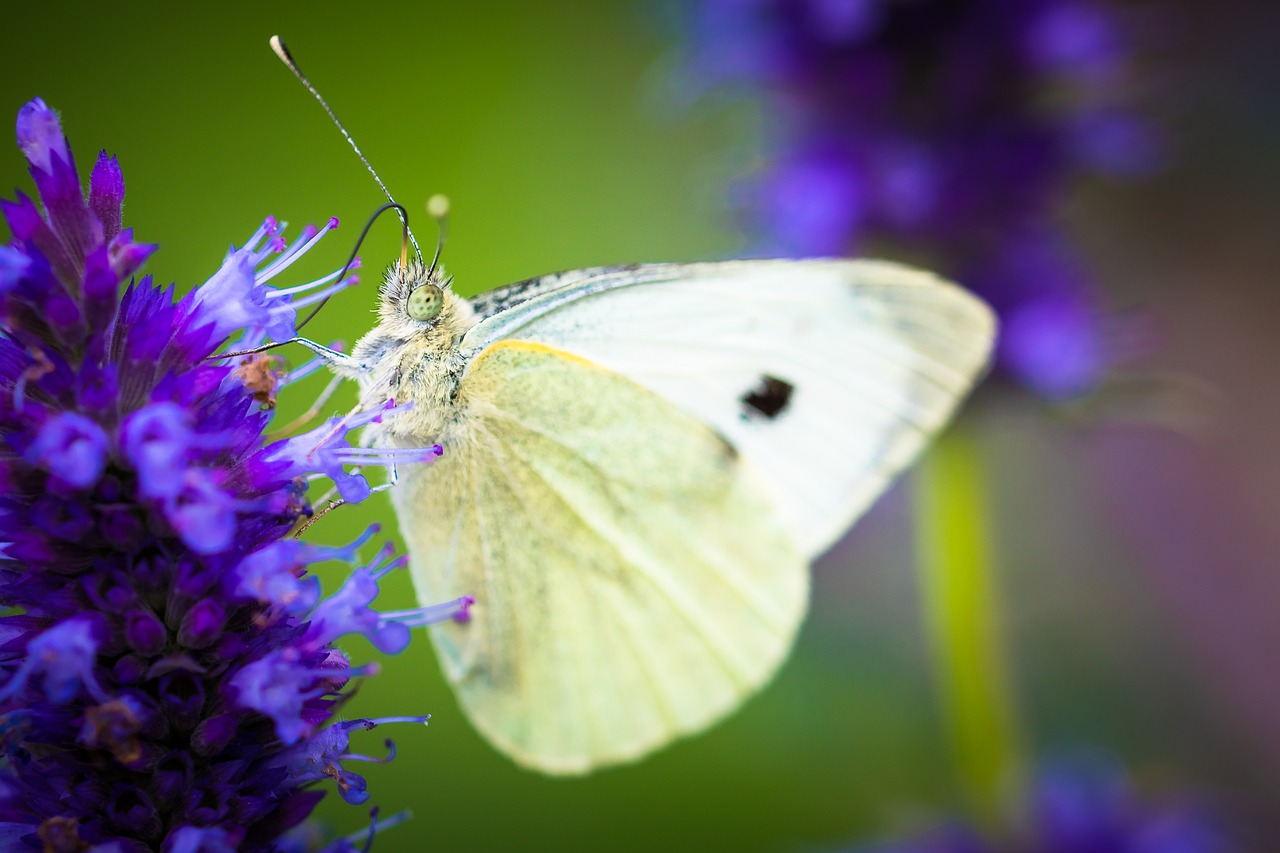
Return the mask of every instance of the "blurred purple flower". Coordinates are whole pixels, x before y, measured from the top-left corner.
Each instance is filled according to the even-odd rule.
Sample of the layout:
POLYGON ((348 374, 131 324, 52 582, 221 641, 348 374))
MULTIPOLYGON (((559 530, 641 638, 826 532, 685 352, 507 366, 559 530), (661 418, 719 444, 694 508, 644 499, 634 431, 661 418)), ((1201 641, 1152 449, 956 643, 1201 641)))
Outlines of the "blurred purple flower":
POLYGON ((1240 840, 1227 833, 1220 819, 1204 804, 1186 796, 1164 799, 1140 795, 1120 768, 1102 756, 1092 755, 1051 762, 1043 766, 1025 793, 1010 827, 1000 833, 1005 840, 996 842, 976 829, 954 822, 899 840, 880 842, 859 848, 866 853, 1002 853, 1009 850, 1024 853, 1226 853, 1240 849, 1240 840))
MULTIPOLYGON (((1064 275, 1059 251, 1040 251, 1039 243, 1060 244, 1054 208, 1069 182, 1087 173, 1139 174, 1154 168, 1158 156, 1150 129, 1121 103, 1130 50, 1116 14, 1098 0, 914 0, 701 0, 686 7, 687 55, 680 84, 686 91, 745 90, 762 100, 768 133, 765 170, 738 193, 746 228, 762 255, 842 255, 881 251, 913 254, 994 302, 1006 322, 1017 324, 1017 341, 1000 349, 997 360, 1004 376, 1051 400, 1088 392, 1112 362, 1093 285, 1085 275, 1064 275)), ((1068 250, 1066 271, 1080 266, 1068 250)))
MULTIPOLYGON (((358 676, 367 674, 331 644, 341 636, 362 634, 390 653, 406 646, 409 627, 465 614, 468 601, 389 615, 371 610, 380 577, 404 564, 382 552, 366 566, 356 554, 373 530, 348 547, 317 547, 288 538, 298 520, 311 514, 305 482, 318 474, 344 478, 349 501, 370 493, 361 476, 344 471, 342 463, 374 466, 394 461, 347 445, 350 428, 307 434, 307 443, 266 441, 267 408, 286 378, 264 358, 208 359, 238 331, 244 346, 293 336, 297 309, 355 281, 338 273, 282 291, 266 284, 337 225, 335 220, 288 245, 270 218, 205 284, 184 298, 132 275, 153 251, 122 228, 123 178, 115 159, 99 156, 86 198, 57 116, 38 98, 22 107, 16 132, 44 206, 43 215, 28 196, 0 204, 15 239, 0 254, 0 484, 0 655, 0 844, 4 849, 217 851, 268 850, 312 812, 330 779, 353 804, 367 800, 364 780, 346 765, 368 758, 346 751, 348 732, 390 722, 425 721, 425 716, 331 722, 358 676), (308 565, 334 559, 358 567, 335 599, 323 600, 308 565)), ((356 849, 344 838, 333 849, 356 849)))

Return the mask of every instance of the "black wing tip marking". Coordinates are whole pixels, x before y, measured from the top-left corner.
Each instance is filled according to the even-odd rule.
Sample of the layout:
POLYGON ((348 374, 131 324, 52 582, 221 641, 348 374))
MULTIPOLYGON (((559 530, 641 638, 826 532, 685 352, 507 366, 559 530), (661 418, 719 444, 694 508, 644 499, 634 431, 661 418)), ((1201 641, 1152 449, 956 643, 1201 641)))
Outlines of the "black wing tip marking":
POLYGON ((794 385, 787 381, 767 374, 762 374, 758 384, 744 393, 740 398, 743 407, 742 414, 744 418, 755 418, 762 417, 769 420, 777 419, 787 408, 794 392, 794 385))

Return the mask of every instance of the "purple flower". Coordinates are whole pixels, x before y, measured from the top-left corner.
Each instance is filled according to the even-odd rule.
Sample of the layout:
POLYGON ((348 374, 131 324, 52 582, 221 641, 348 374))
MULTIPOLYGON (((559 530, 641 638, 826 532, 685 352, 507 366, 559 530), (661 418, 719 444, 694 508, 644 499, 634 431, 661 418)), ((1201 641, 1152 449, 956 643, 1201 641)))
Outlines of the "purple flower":
POLYGON ((29 639, 25 657, 0 691, 0 701, 7 700, 19 694, 26 687, 33 674, 43 674, 42 692, 53 703, 64 704, 70 701, 82 690, 94 698, 105 701, 106 696, 94 677, 100 642, 94 635, 95 621, 89 618, 77 616, 65 620, 29 639))
POLYGON ((45 469, 57 480, 77 488, 86 488, 99 480, 106 466, 107 438, 104 432, 94 421, 73 412, 62 412, 39 425, 37 433, 23 455, 26 462, 45 469))
POLYGON ((1006 850, 1031 851, 1038 853, 1222 853, 1242 849, 1241 842, 1205 804, 1187 796, 1163 797, 1140 793, 1120 768, 1104 757, 1093 755, 1049 762, 1043 766, 1025 792, 1009 828, 1000 833, 1005 839, 1000 844, 974 828, 953 822, 899 840, 882 842, 858 848, 866 853, 999 853, 1006 850))
POLYGON ((285 340, 293 335, 297 309, 322 301, 336 292, 357 282, 355 275, 338 280, 339 271, 312 282, 284 290, 267 287, 266 282, 287 268, 323 238, 326 233, 337 228, 338 220, 332 217, 322 229, 307 225, 301 237, 289 245, 282 239, 280 226, 270 217, 250 238, 243 249, 230 251, 219 270, 201 287, 193 291, 184 303, 200 323, 213 323, 213 334, 222 339, 240 329, 259 329, 275 340, 285 340), (280 256, 264 266, 264 262, 275 252, 280 256), (307 295, 297 299, 292 297, 303 293, 307 295))
POLYGON ((346 501, 357 502, 365 499, 372 491, 363 476, 345 471, 347 465, 412 463, 429 461, 443 454, 440 444, 425 448, 399 448, 377 449, 351 447, 341 440, 350 432, 406 409, 408 405, 396 407, 389 403, 386 408, 358 415, 332 419, 314 430, 294 438, 278 442, 268 447, 263 456, 266 462, 282 464, 282 471, 292 476, 298 476, 307 471, 320 471, 333 480, 340 496, 346 501))
MULTIPOLYGON (((349 733, 388 722, 425 721, 425 716, 333 723, 356 679, 377 667, 354 665, 331 643, 346 634, 361 634, 387 653, 405 648, 410 627, 464 614, 468 600, 407 612, 379 613, 371 608, 381 577, 404 564, 383 549, 370 563, 358 555, 375 530, 344 547, 319 546, 291 538, 299 520, 311 516, 306 482, 322 475, 333 478, 349 501, 371 493, 365 479, 343 467, 406 464, 437 454, 433 448, 385 453, 348 444, 352 431, 395 410, 359 415, 293 439, 271 442, 264 436, 273 397, 306 370, 285 374, 274 357, 210 358, 236 334, 244 347, 294 336, 297 310, 355 282, 341 271, 283 290, 267 284, 336 227, 336 219, 288 243, 270 218, 201 286, 183 298, 134 274, 155 248, 137 243, 122 223, 123 175, 114 158, 98 157, 86 196, 56 115, 38 99, 21 108, 16 130, 44 209, 25 196, 0 204, 15 240, 0 250, 0 484, 0 638, 0 844, 4 849, 214 851, 279 849, 333 783, 351 803, 367 800, 364 780, 346 763, 370 759, 347 750, 349 733), (326 600, 308 566, 333 559, 354 566, 350 580, 326 600)), ((351 839, 339 839, 329 850, 355 850, 351 839)))
POLYGON ((1017 340, 1000 348, 996 360, 1002 376, 1048 399, 1059 400, 1093 390, 1116 359, 1093 283, 1058 235, 1056 204, 1071 181, 1088 172, 1130 176, 1151 170, 1158 160, 1151 131, 1115 94, 1124 90, 1130 49, 1118 15, 1100 0, 1003 0, 891 2, 887 0, 699 0, 686 8, 686 58, 677 87, 683 92, 742 91, 759 101, 765 116, 765 170, 737 189, 743 224, 759 252, 772 255, 912 254, 990 300, 1017 340))

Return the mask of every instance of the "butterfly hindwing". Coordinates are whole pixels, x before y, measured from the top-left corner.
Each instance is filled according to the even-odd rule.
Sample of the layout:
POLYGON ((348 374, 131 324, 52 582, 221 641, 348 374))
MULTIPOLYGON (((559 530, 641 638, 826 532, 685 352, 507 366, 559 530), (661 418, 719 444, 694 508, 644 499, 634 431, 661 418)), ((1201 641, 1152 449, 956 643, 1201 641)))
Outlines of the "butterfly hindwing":
POLYGON ((722 435, 652 391, 611 370, 542 344, 511 340, 492 343, 473 359, 457 393, 463 429, 433 466, 410 469, 393 493, 413 557, 412 570, 420 601, 439 601, 469 593, 477 599, 469 622, 434 626, 432 632, 443 666, 470 717, 486 736, 521 764, 554 773, 571 773, 630 759, 723 717, 772 675, 792 644, 807 603, 807 557, 774 519, 762 484, 722 435))

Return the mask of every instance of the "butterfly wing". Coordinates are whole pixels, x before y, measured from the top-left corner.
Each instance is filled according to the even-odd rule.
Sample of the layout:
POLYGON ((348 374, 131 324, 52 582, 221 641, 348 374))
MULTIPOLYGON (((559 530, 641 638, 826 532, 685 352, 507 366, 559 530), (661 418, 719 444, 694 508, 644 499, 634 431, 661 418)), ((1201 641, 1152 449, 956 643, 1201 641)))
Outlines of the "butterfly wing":
POLYGON ((773 260, 581 270, 532 280, 487 294, 473 302, 480 320, 462 343, 474 352, 505 338, 518 338, 565 350, 623 375, 654 392, 721 434, 763 484, 771 509, 806 555, 821 554, 861 514, 949 417, 987 361, 995 332, 990 309, 966 292, 927 273, 884 262, 836 260, 773 260))
POLYGON ((474 357, 458 390, 462 429, 433 466, 408 469, 393 494, 412 555, 412 572, 420 600, 437 601, 469 593, 477 599, 468 622, 432 626, 433 641, 464 708, 481 732, 519 763, 551 773, 573 773, 633 758, 724 716, 772 675, 792 643, 807 602, 807 558, 771 515, 763 487, 720 434, 647 388, 590 362, 539 344, 499 340, 474 357))

